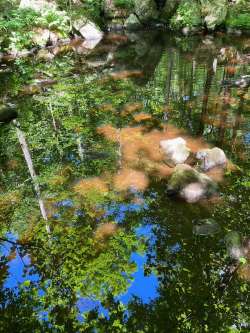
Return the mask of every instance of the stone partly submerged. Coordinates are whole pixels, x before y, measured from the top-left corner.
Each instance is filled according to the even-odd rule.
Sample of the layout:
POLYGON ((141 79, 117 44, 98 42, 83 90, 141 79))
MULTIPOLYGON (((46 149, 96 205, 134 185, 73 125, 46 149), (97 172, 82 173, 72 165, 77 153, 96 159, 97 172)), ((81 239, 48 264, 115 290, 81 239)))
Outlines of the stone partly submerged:
POLYGON ((250 240, 249 238, 241 239, 241 235, 237 232, 236 231, 232 231, 227 234, 225 238, 225 242, 227 249, 228 255, 229 255, 231 259, 240 260, 241 258, 250 259, 250 240))
POLYGON ((103 33, 95 23, 86 19, 82 19, 75 21, 73 24, 75 30, 85 39, 83 45, 86 49, 91 49, 95 48, 97 44, 101 41, 103 37, 103 33))
POLYGON ((217 184, 209 177, 205 174, 199 172, 190 166, 185 164, 180 164, 176 166, 174 171, 168 183, 167 190, 168 195, 172 196, 176 196, 184 200, 189 203, 195 203, 203 199, 209 198, 217 193, 217 184))
POLYGON ((225 154, 223 150, 219 148, 215 147, 216 148, 208 149, 204 149, 197 152, 196 157, 197 159, 201 161, 201 165, 200 166, 203 171, 207 171, 215 167, 220 166, 225 166, 227 163, 227 159, 225 154))
POLYGON ((179 137, 174 139, 168 140, 164 140, 160 141, 160 146, 163 151, 165 155, 166 160, 165 160, 167 164, 171 165, 175 165, 184 163, 188 158, 190 154, 190 149, 188 149, 186 145, 186 141, 183 138, 179 137))
POLYGON ((203 219, 196 221, 194 221, 193 232, 195 235, 200 236, 210 236, 216 234, 221 230, 220 226, 215 220, 211 218, 206 218, 208 219, 203 219))
POLYGON ((10 105, 5 106, 0 106, 0 125, 4 123, 8 123, 14 119, 17 118, 18 115, 16 109, 14 105, 10 105))

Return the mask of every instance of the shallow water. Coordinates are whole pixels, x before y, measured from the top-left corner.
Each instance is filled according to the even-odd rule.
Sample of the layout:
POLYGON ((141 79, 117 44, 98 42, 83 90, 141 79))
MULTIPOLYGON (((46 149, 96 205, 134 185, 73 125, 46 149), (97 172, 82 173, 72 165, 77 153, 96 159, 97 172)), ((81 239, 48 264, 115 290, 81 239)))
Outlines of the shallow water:
POLYGON ((0 126, 0 191, 0 256, 0 332, 177 332, 249 332, 250 318, 248 257, 241 263, 244 267, 231 274, 232 261, 229 256, 225 239, 232 230, 242 239, 250 237, 249 191, 250 185, 249 153, 250 149, 250 92, 248 88, 233 87, 229 84, 242 75, 250 74, 250 38, 224 35, 181 37, 158 31, 124 35, 109 34, 94 50, 85 50, 79 41, 61 49, 44 52, 34 58, 18 60, 14 63, 7 63, 8 70, 0 72, 2 110, 7 110, 0 126), (191 205, 167 196, 167 183, 173 169, 165 163, 159 148, 159 140, 183 136, 193 152, 208 146, 222 147, 231 163, 226 171, 220 169, 213 170, 208 173, 219 185, 219 197, 191 205), (20 134, 24 140, 32 162, 31 168, 20 145, 20 134), (11 118, 17 110, 18 116, 16 124, 11 118), (203 221, 213 221, 208 227, 203 221), (46 224, 50 229, 50 234, 46 233, 46 224))

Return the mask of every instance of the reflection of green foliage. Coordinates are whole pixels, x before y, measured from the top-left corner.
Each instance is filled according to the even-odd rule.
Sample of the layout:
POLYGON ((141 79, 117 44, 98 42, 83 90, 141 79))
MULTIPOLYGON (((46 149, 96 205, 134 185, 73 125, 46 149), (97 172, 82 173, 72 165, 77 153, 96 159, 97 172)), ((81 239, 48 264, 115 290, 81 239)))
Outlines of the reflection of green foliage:
MULTIPOLYGON (((117 145, 97 134, 97 127, 108 124, 118 128, 134 125, 132 115, 121 116, 124 105, 136 101, 143 102, 143 111, 161 121, 164 111, 161 106, 168 104, 171 121, 181 127, 188 128, 195 134, 200 134, 204 87, 208 79, 214 79, 208 98, 217 101, 224 69, 222 64, 212 76, 210 60, 213 54, 203 45, 197 43, 198 37, 180 39, 165 52, 156 48, 153 62, 147 51, 151 47, 142 49, 135 41, 127 53, 125 47, 115 59, 124 69, 124 62, 129 58, 133 67, 146 68, 146 79, 139 82, 131 79, 113 81, 107 74, 108 68, 98 74, 84 67, 84 56, 73 58, 66 54, 50 63, 23 61, 14 66, 15 73, 11 75, 13 86, 9 96, 15 96, 21 85, 31 82, 35 74, 57 79, 58 83, 35 96, 22 96, 18 101, 19 122, 26 136, 48 214, 52 232, 49 238, 44 229, 44 221, 40 221, 39 207, 21 150, 17 141, 15 129, 11 124, 2 126, 0 142, 1 174, 1 190, 0 213, 4 217, 1 226, 1 237, 6 233, 8 221, 23 243, 21 254, 30 256, 31 264, 24 268, 31 273, 38 273, 38 280, 33 283, 25 282, 14 295, 0 291, 0 296, 5 306, 5 314, 2 319, 5 332, 34 332, 54 333, 69 332, 127 333, 176 332, 229 332, 232 325, 248 322, 249 304, 247 300, 249 285, 234 278, 223 295, 218 290, 221 272, 228 263, 224 235, 220 234, 210 238, 200 238, 192 233, 192 221, 202 217, 212 217, 220 223, 222 231, 241 229, 243 236, 249 235, 248 206, 248 176, 236 179, 228 174, 227 185, 232 182, 236 183, 228 193, 241 198, 240 202, 233 204, 229 200, 213 211, 203 207, 173 202, 166 197, 166 182, 152 184, 144 197, 148 209, 137 215, 132 211, 127 214, 114 235, 101 240, 96 237, 97 227, 103 223, 113 221, 113 217, 105 217, 110 203, 119 212, 120 205, 130 203, 130 196, 125 198, 113 192, 101 193, 90 190, 84 197, 72 190, 80 180, 101 175, 106 171, 111 174, 117 171, 117 145), (132 227, 137 226, 138 218, 143 226, 148 221, 155 225, 150 232, 146 250, 147 259, 144 274, 154 273, 159 280, 158 296, 147 304, 135 298, 125 307, 111 296, 126 292, 136 268, 131 259, 131 253, 140 251, 142 246, 132 227), (109 314, 106 318, 96 311, 87 312, 82 323, 76 319, 79 314, 76 304, 78 297, 98 297, 109 314), (11 206, 5 200, 9 193, 18 190, 21 200, 11 206), (84 148, 83 161, 79 156, 78 147, 79 137, 84 148), (101 159, 94 154, 100 152, 109 153, 101 159), (15 158, 16 167, 12 167, 6 162, 15 158), (167 92, 166 79, 171 76, 171 85, 167 92), (48 322, 39 320, 45 312, 48 322), (105 104, 111 104, 113 108, 101 108, 105 104), (69 206, 63 206, 61 201, 69 201, 69 206), (136 48, 142 53, 139 57, 135 52, 136 48), (195 55, 193 49, 199 50, 195 55), (187 97, 188 103, 182 98, 187 97)), ((210 125, 201 133, 214 142, 218 142, 221 134, 220 129, 214 128, 209 133, 210 125)), ((232 129, 226 131, 226 140, 229 146, 232 141, 232 129)), ((0 263, 4 267, 9 262, 5 256, 0 263)), ((233 96, 237 99, 236 91, 232 91, 233 96)), ((7 277, 3 274, 2 281, 7 277)), ((217 107, 221 111, 220 103, 217 107)))

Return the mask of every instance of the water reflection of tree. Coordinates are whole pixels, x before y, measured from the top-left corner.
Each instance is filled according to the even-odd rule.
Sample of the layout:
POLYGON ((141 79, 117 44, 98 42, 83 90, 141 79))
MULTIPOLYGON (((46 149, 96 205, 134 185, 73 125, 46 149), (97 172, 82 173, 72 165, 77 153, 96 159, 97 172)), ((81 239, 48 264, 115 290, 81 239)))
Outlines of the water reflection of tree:
MULTIPOLYGON (((60 78, 60 84, 44 94, 33 99, 26 98, 20 105, 20 122, 29 144, 34 164, 38 174, 39 184, 48 209, 52 233, 50 243, 48 241, 36 202, 31 181, 27 180, 28 174, 13 126, 1 129, 1 159, 4 163, 1 178, 5 201, 1 197, 0 213, 19 235, 21 242, 22 256, 29 255, 32 261, 27 273, 39 273, 39 280, 19 287, 18 294, 9 293, 2 284, 1 297, 5 316, 2 321, 8 327, 7 319, 14 313, 26 319, 21 322, 26 331, 34 327, 39 331, 49 332, 46 321, 42 323, 36 319, 43 311, 50 313, 50 321, 57 331, 56 325, 61 326, 61 331, 78 332, 81 325, 76 319, 79 312, 76 306, 78 296, 99 298, 110 312, 110 318, 101 318, 98 313, 90 313, 83 331, 118 332, 166 332, 166 328, 171 332, 226 331, 230 325, 246 320, 249 304, 243 300, 249 288, 237 281, 224 294, 220 294, 218 287, 220 272, 225 263, 225 252, 220 236, 204 240, 193 237, 191 221, 198 217, 207 217, 211 213, 201 208, 171 204, 166 198, 164 187, 150 188, 157 196, 156 200, 146 193, 147 212, 127 216, 124 223, 113 236, 104 241, 96 238, 97 225, 112 221, 104 215, 110 204, 117 206, 129 203, 130 197, 117 195, 106 183, 95 192, 93 181, 89 187, 84 180, 102 175, 113 172, 121 162, 121 141, 118 155, 116 145, 97 133, 97 126, 111 124, 119 133, 128 126, 135 126, 133 114, 122 114, 126 108, 139 113, 142 109, 152 117, 162 119, 165 104, 167 104, 171 121, 190 130, 194 134, 200 135, 200 119, 202 119, 202 134, 207 133, 208 127, 213 126, 211 141, 218 142, 220 137, 230 145, 231 139, 235 140, 237 131, 240 127, 240 115, 244 110, 244 97, 240 97, 233 135, 225 126, 226 119, 222 119, 218 128, 205 122, 208 115, 214 121, 224 106, 229 113, 230 99, 224 100, 218 95, 220 84, 219 79, 223 71, 223 64, 219 64, 215 79, 212 60, 215 53, 209 53, 209 48, 203 47, 203 55, 192 52, 186 40, 181 40, 182 45, 173 44, 162 54, 162 44, 152 47, 150 38, 142 50, 139 42, 131 47, 131 69, 139 66, 146 71, 146 76, 141 80, 125 78, 114 80, 104 75, 96 80, 92 74, 84 82, 85 73, 77 78, 60 78), (135 268, 129 255, 140 248, 133 229, 144 216, 155 225, 154 234, 156 241, 148 244, 147 252, 148 260, 144 273, 155 272, 160 282, 158 298, 147 305, 137 299, 129 303, 129 313, 114 300, 114 296, 126 291, 135 268), (101 152, 107 153, 106 158, 94 158, 101 152), (127 107, 128 103, 137 102, 131 109, 127 107), (211 113, 215 104, 217 105, 216 114, 211 113), (138 100, 144 102, 138 108, 138 100), (82 152, 82 143, 87 149, 82 152)), ((5 255, 1 263, 4 272, 9 259, 5 255)), ((123 65, 122 56, 123 48, 117 58, 123 65)), ((234 95, 236 91, 232 89, 226 95, 234 95)), ((7 229, 5 225, 1 231, 4 236, 7 229)))

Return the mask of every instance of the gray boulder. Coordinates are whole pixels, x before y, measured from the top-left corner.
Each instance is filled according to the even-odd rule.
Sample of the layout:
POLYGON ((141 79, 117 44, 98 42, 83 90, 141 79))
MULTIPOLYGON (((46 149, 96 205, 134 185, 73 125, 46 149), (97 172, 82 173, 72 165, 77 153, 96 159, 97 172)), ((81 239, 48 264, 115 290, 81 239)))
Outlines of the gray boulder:
POLYGON ((211 178, 204 174, 197 171, 190 166, 185 164, 178 164, 175 168, 174 172, 171 177, 168 184, 167 189, 167 193, 170 195, 175 195, 189 203, 194 203, 199 201, 202 199, 208 198, 216 194, 217 190, 217 185, 211 178))
POLYGON ((200 165, 202 170, 207 171, 215 167, 220 166, 225 166, 227 162, 227 159, 225 154, 223 150, 217 147, 215 147, 211 149, 204 149, 197 152, 196 157, 200 162, 201 160, 201 165, 200 165))
POLYGON ((103 33, 96 24, 92 22, 85 18, 81 18, 83 19, 76 20, 73 24, 74 29, 79 32, 81 36, 85 39, 84 45, 83 46, 88 49, 92 49, 101 41, 103 37, 103 33))

